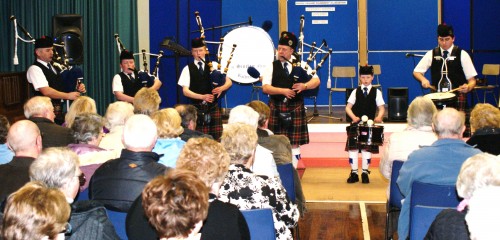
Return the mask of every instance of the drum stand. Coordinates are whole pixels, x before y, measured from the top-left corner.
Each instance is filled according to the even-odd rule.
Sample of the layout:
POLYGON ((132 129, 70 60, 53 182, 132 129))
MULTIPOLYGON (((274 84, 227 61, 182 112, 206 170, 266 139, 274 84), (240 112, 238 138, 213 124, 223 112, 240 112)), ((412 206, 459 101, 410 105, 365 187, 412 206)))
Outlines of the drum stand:
POLYGON ((314 119, 314 118, 318 117, 325 118, 342 121, 342 118, 335 117, 327 115, 320 115, 317 108, 317 96, 311 96, 311 99, 312 97, 314 103, 313 110, 313 114, 310 116, 306 116, 307 120, 307 124, 308 123, 314 119))

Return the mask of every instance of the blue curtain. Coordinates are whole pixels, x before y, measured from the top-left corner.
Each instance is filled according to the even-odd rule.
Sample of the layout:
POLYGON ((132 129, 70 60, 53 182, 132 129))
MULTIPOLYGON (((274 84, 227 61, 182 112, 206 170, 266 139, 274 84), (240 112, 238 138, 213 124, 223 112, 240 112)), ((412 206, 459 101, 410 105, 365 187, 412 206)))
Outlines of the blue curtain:
MULTIPOLYGON (((15 33, 13 24, 9 19, 12 14, 23 27, 35 38, 45 35, 52 35, 52 16, 60 14, 78 14, 82 16, 83 22, 84 61, 81 67, 84 73, 84 79, 88 92, 88 96, 95 99, 99 113, 103 114, 108 104, 114 100, 111 87, 112 77, 120 71, 118 50, 115 43, 114 34, 118 33, 126 48, 137 51, 138 46, 137 5, 137 0, 2 0, 0 10, 0 25, 2 40, 0 44, 0 72, 23 72, 35 61, 33 44, 24 43, 18 40, 18 51, 19 65, 13 65, 15 33)), ((28 38, 18 29, 21 36, 26 39, 28 38)))

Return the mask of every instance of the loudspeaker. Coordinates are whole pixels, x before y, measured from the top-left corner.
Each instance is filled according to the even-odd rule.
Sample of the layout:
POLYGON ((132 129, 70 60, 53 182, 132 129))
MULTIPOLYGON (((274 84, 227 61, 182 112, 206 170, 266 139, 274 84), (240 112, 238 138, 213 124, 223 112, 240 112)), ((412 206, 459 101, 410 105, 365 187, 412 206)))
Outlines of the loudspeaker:
MULTIPOLYGON (((82 16, 77 14, 62 14, 53 16, 53 36, 55 40, 54 43, 64 43, 64 49, 71 65, 79 64, 83 64, 83 43, 82 20, 82 16)), ((55 49, 57 50, 61 57, 64 57, 63 52, 61 48, 56 47, 55 49)))
POLYGON ((406 87, 402 87, 398 88, 388 88, 388 100, 389 98, 388 106, 389 110, 388 111, 388 117, 389 121, 406 121, 407 117, 408 103, 408 88, 406 87))

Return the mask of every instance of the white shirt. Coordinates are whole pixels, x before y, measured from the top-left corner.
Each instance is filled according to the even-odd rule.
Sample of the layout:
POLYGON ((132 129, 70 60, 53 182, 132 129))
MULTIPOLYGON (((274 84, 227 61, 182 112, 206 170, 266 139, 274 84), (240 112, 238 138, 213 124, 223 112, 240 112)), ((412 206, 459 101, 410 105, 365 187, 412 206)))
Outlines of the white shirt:
MULTIPOLYGON (((272 85, 273 65, 274 64, 269 64, 265 69, 263 74, 261 75, 263 76, 262 85, 272 85)), ((290 74, 291 72, 293 67, 291 63, 286 62, 287 63, 287 68, 289 72, 290 74)), ((305 69, 306 63, 307 62, 302 61, 301 63, 301 67, 305 69)), ((312 70, 310 66, 307 71, 308 75, 312 74, 312 70)), ((317 74, 314 74, 313 78, 318 78, 317 74)), ((285 62, 282 62, 281 62, 281 63, 283 67, 285 62)), ((291 60, 295 59, 293 55, 291 60)))
MULTIPOLYGON (((120 75, 118 74, 117 74, 113 77, 112 84, 112 89, 113 93, 116 92, 124 92, 123 86, 120 75)), ((132 72, 131 74, 133 78, 136 78, 135 74, 132 72)), ((149 76, 154 76, 152 75, 148 73, 149 76)), ((124 74, 128 76, 128 74, 124 73, 124 74)), ((155 78, 156 81, 159 78, 155 78)), ((123 73, 123 70, 122 71, 123 73)))
MULTIPOLYGON (((39 66, 35 65, 32 65, 28 68, 27 73, 27 78, 28 82, 33 84, 34 89, 39 92, 39 88, 48 87, 49 85, 47 80, 42 70, 39 66)), ((48 68, 48 63, 43 61, 39 59, 37 59, 37 61, 48 68)), ((52 72, 53 70, 55 74, 57 74, 54 69, 52 66, 52 72)))
MULTIPOLYGON (((478 75, 475 69, 471 59, 469 55, 466 51, 462 50, 461 53, 461 57, 460 59, 461 63, 465 76, 466 79, 469 79, 478 75)), ((433 50, 429 50, 420 61, 416 67, 415 66, 414 72, 425 73, 431 67, 432 61, 433 50)), ((447 51, 448 51, 450 55, 454 46, 453 44, 447 51)), ((441 52, 441 53, 445 50, 441 48, 440 48, 441 52)))
MULTIPOLYGON (((383 99, 382 92, 378 89, 376 89, 376 105, 379 106, 384 105, 385 103, 383 99)), ((355 104, 356 100, 356 95, 357 89, 358 88, 354 89, 349 97, 347 102, 352 104, 353 105, 355 104)), ((372 89, 372 85, 371 84, 367 86, 361 85, 361 89, 363 89, 365 87, 369 88, 367 89, 368 95, 372 89)))
POLYGON ((270 177, 279 177, 279 175, 275 161, 271 151, 269 149, 265 148, 258 144, 255 152, 255 156, 252 168, 251 167, 252 172, 256 174, 257 175, 262 175, 270 177))
MULTIPOLYGON (((184 87, 190 87, 190 78, 189 67, 188 65, 184 67, 182 71, 178 81, 178 85, 184 87)), ((197 68, 199 67, 198 62, 202 62, 198 60, 194 60, 194 63, 197 68)), ((217 66, 218 63, 216 62, 212 62, 212 66, 217 66)), ((203 71, 205 68, 205 64, 202 64, 203 71)))

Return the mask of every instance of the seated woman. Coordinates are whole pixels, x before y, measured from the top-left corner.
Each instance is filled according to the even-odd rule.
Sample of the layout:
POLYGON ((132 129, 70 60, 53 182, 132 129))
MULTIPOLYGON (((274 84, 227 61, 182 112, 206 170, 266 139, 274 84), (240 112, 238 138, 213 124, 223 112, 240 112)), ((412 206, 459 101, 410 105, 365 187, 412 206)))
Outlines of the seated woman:
POLYGON ((265 176, 260 176, 256 175, 250 170, 252 166, 256 147, 257 147, 257 136, 256 129, 248 124, 240 123, 232 123, 224 127, 221 142, 231 158, 231 164, 229 167, 229 171, 224 180, 219 191, 219 198, 221 201, 228 202, 237 206, 241 210, 267 208, 272 209, 273 213, 274 224, 276 231, 276 239, 292 239, 292 234, 289 228, 295 227, 299 218, 299 212, 297 206, 288 197, 286 191, 279 180, 265 176))
MULTIPOLYGON (((408 125, 404 131, 392 133, 385 147, 379 166, 380 171, 384 177, 390 180, 392 169, 392 164, 394 160, 406 161, 409 154, 425 145, 430 145, 438 139, 432 128, 432 117, 438 111, 431 99, 423 97, 416 97, 411 103, 407 112, 407 123, 408 125)), ((389 187, 387 192, 389 196, 389 187)))
POLYGON ((150 88, 148 88, 142 87, 136 94, 133 101, 134 111, 135 114, 142 114, 150 116, 153 113, 159 110, 159 106, 161 102, 161 98, 158 93, 158 91, 150 88))
POLYGON ((114 150, 120 154, 121 150, 125 148, 122 142, 123 131, 126 120, 130 117, 134 115, 134 107, 130 104, 126 102, 118 101, 109 105, 106 112, 105 117, 105 127, 110 131, 102 139, 99 145, 99 147, 110 150, 114 150))
POLYGON ((208 189, 202 181, 192 171, 178 170, 172 170, 165 176, 158 176, 146 185, 142 193, 143 206, 146 216, 149 220, 156 230, 160 240, 175 239, 200 239, 201 235, 199 232, 208 213, 208 189))
MULTIPOLYGON (((438 214, 429 229, 425 239, 440 239, 469 240, 469 229, 472 234, 472 229, 466 225, 465 219, 469 208, 468 205, 472 198, 483 189, 490 188, 500 188, 500 157, 485 153, 481 153, 471 157, 464 162, 458 176, 456 185, 458 196, 465 198, 456 209, 447 209, 438 214)), ((480 220, 476 217, 476 224, 484 225, 488 222, 485 218, 489 214, 481 214, 480 220)), ((498 203, 499 199, 495 199, 495 207, 498 203)), ((492 206, 487 206, 492 210, 492 206)), ((495 220, 493 224, 498 224, 495 220)), ((494 238, 498 238, 497 234, 494 238)))
POLYGON ((478 103, 473 109, 471 113, 470 120, 471 130, 473 134, 467 142, 468 145, 474 146, 484 152, 487 152, 494 155, 500 155, 500 147, 497 145, 500 141, 500 110, 497 108, 489 104, 484 104, 478 103))
POLYGON ((158 138, 155 146, 152 151, 160 155, 161 156, 158 163, 165 165, 169 167, 175 168, 177 159, 181 150, 186 143, 178 137, 181 133, 182 135, 183 129, 181 126, 181 120, 180 116, 176 110, 172 108, 167 108, 155 112, 150 115, 152 119, 156 125, 158 130, 158 138))
POLYGON ((71 128, 75 118, 78 114, 87 113, 97 113, 96 105, 94 99, 91 98, 86 96, 80 96, 74 101, 73 101, 68 110, 68 111, 65 116, 65 121, 62 125, 68 128, 71 128))
MULTIPOLYGON (((107 150, 98 146, 104 134, 103 131, 103 118, 97 114, 93 113, 84 113, 76 116, 71 128, 73 131, 73 135, 76 142, 75 144, 70 144, 67 146, 79 156, 80 168, 85 175, 87 179, 91 179, 92 176, 97 168, 104 162, 119 157, 116 151, 107 150)), ((80 189, 81 192, 88 187, 89 181, 86 181, 84 185, 80 189)))
POLYGON ((71 210, 69 205, 66 200, 65 195, 59 190, 52 188, 48 188, 40 182, 29 182, 17 191, 10 195, 7 201, 4 213, 2 235, 3 239, 54 239, 61 240, 65 239, 64 233, 70 229, 68 222, 71 210))
POLYGON ((4 164, 10 162, 14 156, 14 152, 10 149, 9 148, 7 143, 6 142, 8 133, 10 126, 10 124, 8 120, 4 115, 0 115, 0 164, 4 164))
MULTIPOLYGON (((227 153, 220 143, 210 139, 204 138, 193 138, 188 141, 181 152, 177 164, 177 169, 193 171, 205 184, 210 191, 209 196, 209 206, 207 218, 205 219, 201 233, 202 239, 227 239, 231 240, 250 239, 249 230, 245 219, 237 207, 231 204, 223 202, 217 199, 218 194, 221 183, 227 173, 230 160, 227 153)), ((134 203, 128 213, 127 218, 127 231, 129 240, 142 239, 140 240, 159 239, 154 230, 144 219, 144 210, 142 207, 142 199, 138 198, 134 203)))

